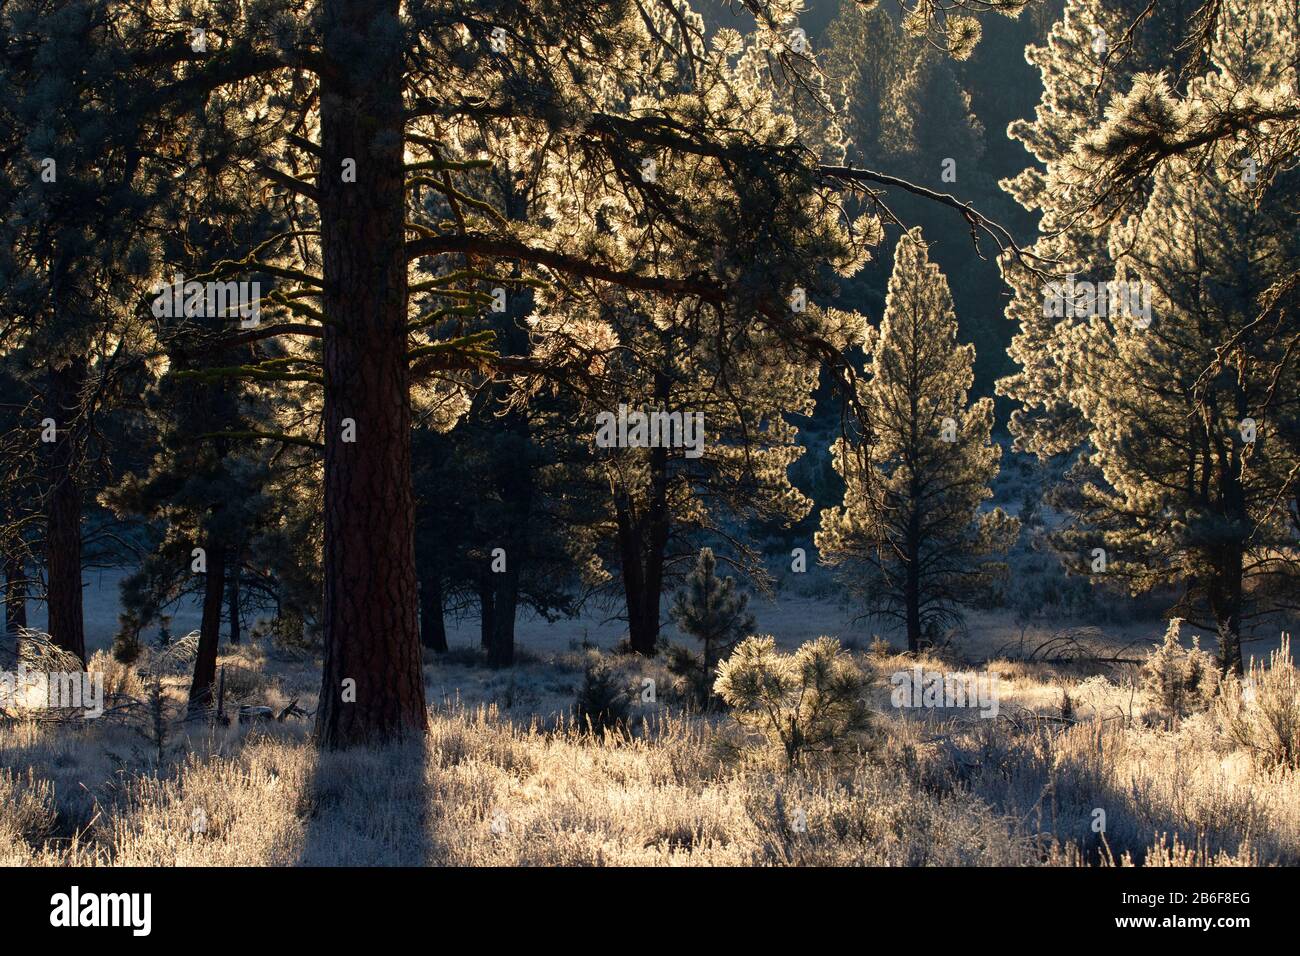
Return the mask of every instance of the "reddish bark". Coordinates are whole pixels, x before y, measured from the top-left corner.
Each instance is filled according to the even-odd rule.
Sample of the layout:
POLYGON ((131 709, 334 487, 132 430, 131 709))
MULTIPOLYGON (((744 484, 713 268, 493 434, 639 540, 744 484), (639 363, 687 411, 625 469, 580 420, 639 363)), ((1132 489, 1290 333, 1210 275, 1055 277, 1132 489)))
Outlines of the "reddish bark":
POLYGON ((426 715, 417 613, 406 321, 407 279, 404 249, 403 60, 397 38, 398 0, 324 0, 323 9, 325 72, 321 80, 321 167, 319 185, 324 276, 325 465, 324 498, 324 672, 315 728, 319 743, 328 749, 391 740, 425 730, 426 715), (344 159, 355 160, 355 182, 343 181, 344 159), (347 421, 355 427, 355 442, 344 441, 347 421))

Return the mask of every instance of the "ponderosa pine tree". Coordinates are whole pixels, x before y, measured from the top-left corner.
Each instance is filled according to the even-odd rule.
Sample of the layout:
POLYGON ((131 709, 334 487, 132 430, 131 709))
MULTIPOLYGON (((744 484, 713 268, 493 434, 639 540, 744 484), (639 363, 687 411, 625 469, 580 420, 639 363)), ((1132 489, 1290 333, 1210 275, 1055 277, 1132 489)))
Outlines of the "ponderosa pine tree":
POLYGON ((1079 354, 1070 361, 1071 397, 1087 423, 1089 448, 1071 471, 1072 482, 1053 497, 1078 523, 1055 536, 1070 565, 1099 579, 1120 579, 1135 592, 1183 585, 1176 611, 1218 632, 1223 670, 1240 672, 1242 627, 1257 613, 1295 604, 1300 588, 1300 541, 1285 502, 1300 465, 1300 452, 1281 429, 1300 414, 1300 369, 1284 355, 1289 343, 1270 325, 1256 324, 1263 296, 1300 258, 1300 231, 1286 185, 1295 174, 1280 175, 1276 190, 1257 198, 1228 154, 1194 170, 1184 159, 1161 166, 1145 211, 1113 229, 1112 248, 1121 281, 1151 285, 1152 317, 1149 326, 1126 315, 1094 316, 1083 335, 1079 354), (1251 359, 1213 376, 1204 375, 1226 342, 1234 342, 1251 359))
POLYGON ((748 609, 748 595, 736 590, 734 577, 718 577, 716 570, 716 559, 711 548, 701 548, 695 568, 686 577, 683 589, 677 593, 669 613, 681 631, 702 643, 702 656, 699 662, 700 679, 699 686, 707 691, 712 689, 716 664, 741 640, 753 632, 755 619, 748 609))
POLYGON ((903 623, 910 651, 916 652, 938 629, 960 620, 959 605, 969 602, 992 577, 1006 569, 990 556, 1011 547, 1020 523, 999 509, 981 511, 997 472, 1001 448, 991 440, 993 409, 990 398, 967 404, 974 359, 974 347, 956 343, 957 325, 946 280, 929 258, 918 229, 900 236, 880 331, 868 337, 868 377, 860 387, 874 437, 868 460, 842 437, 832 447, 834 463, 846 486, 842 505, 824 510, 815 540, 823 563, 849 571, 851 585, 866 597, 873 612, 903 623))
MULTIPOLYGON (((546 500, 546 473, 555 458, 546 447, 555 441, 536 432, 548 416, 537 404, 542 397, 518 388, 504 375, 482 385, 449 444, 459 462, 428 463, 456 484, 468 476, 453 474, 456 463, 472 469, 469 489, 447 490, 462 503, 458 514, 432 518, 450 534, 430 547, 422 547, 417 526, 417 563, 438 551, 442 577, 470 583, 480 606, 481 643, 493 668, 513 665, 517 614, 524 605, 548 617, 570 607, 561 585, 572 580, 553 499, 546 500)), ((572 171, 548 152, 547 139, 532 134, 530 123, 513 120, 491 122, 469 117, 455 126, 452 138, 466 154, 488 158, 486 164, 461 172, 457 189, 481 208, 492 208, 515 229, 553 217, 552 203, 572 184, 564 180, 572 171)), ((506 260, 497 264, 490 310, 467 328, 490 331, 500 358, 526 360, 532 347, 530 320, 537 302, 534 290, 543 284, 522 259, 506 260)), ((442 216, 455 216, 457 211, 445 195, 429 190, 425 203, 441 208, 442 216)))
MULTIPOLYGON (((1168 24, 1173 15, 1174 35, 1169 51, 1183 64, 1175 77, 1167 62, 1145 67, 1132 84, 1106 103, 1105 120, 1087 135, 1068 143, 1076 155, 1071 202, 1076 211, 1107 216, 1130 207, 1148 191, 1154 170, 1176 157, 1206 158, 1212 149, 1234 148, 1240 169, 1248 168, 1259 192, 1269 188, 1275 174, 1291 168, 1300 149, 1300 91, 1297 87, 1297 71, 1300 67, 1300 9, 1289 3, 1257 3, 1252 0, 1222 0, 1212 4, 1189 2, 1162 4, 1144 9, 1132 22, 1134 32, 1149 18, 1168 24)), ((1123 48, 1114 59, 1125 59, 1123 48)))
MULTIPOLYGON (((643 243, 637 254, 661 273, 685 276, 707 273, 733 276, 746 288, 753 281, 800 292, 807 305, 794 310, 787 297, 778 304, 789 320, 774 328, 767 320, 751 325, 698 301, 668 302, 643 294, 604 295, 597 301, 568 299, 541 312, 535 330, 540 349, 568 356, 585 351, 595 380, 584 393, 582 418, 595 423, 597 415, 665 413, 704 421, 698 447, 601 447, 595 454, 609 492, 610 519, 604 540, 587 541, 614 571, 626 606, 630 648, 644 656, 656 653, 665 592, 694 561, 700 533, 725 540, 738 565, 761 583, 765 577, 760 556, 733 531, 739 521, 755 518, 791 523, 807 512, 810 502, 790 485, 788 468, 803 453, 787 415, 812 413, 820 358, 795 344, 789 332, 833 348, 833 361, 840 361, 860 325, 841 312, 817 309, 813 294, 834 292, 826 274, 799 280, 770 271, 760 278, 758 261, 745 262, 730 253, 728 236, 804 236, 822 243, 820 198, 810 207, 790 206, 787 195, 755 180, 753 191, 732 192, 739 183, 723 168, 670 152, 657 153, 643 187, 653 195, 650 230, 632 227, 637 210, 613 196, 590 217, 572 205, 582 194, 572 182, 562 182, 555 199, 559 221, 588 231, 603 224, 619 242, 634 238, 643 243), (681 230, 689 240, 679 246, 643 241, 665 229, 681 230), (697 236, 714 236, 714 244, 701 243, 697 236)), ((826 157, 842 158, 843 144, 821 128, 805 129, 802 100, 767 75, 765 42, 723 29, 707 45, 701 35, 685 33, 690 60, 662 47, 630 92, 632 110, 651 102, 692 102, 749 143, 768 143, 789 138, 818 142, 826 157), (705 72, 692 65, 693 59, 710 66, 705 72)), ((858 248, 833 255, 828 262, 840 277, 861 267, 878 236, 876 219, 865 216, 852 225, 858 248)), ((655 28, 670 35, 680 31, 671 16, 660 13, 655 28)))
MULTIPOLYGON (((875 169, 906 169, 918 181, 940 192, 956 194, 987 212, 995 210, 1002 225, 1011 226, 1019 209, 996 185, 1001 173, 1018 167, 1000 167, 985 156, 986 144, 993 145, 964 85, 962 75, 971 76, 971 93, 986 73, 974 69, 971 59, 956 60, 937 47, 926 34, 908 33, 896 10, 885 4, 872 8, 846 0, 830 25, 818 61, 826 76, 828 92, 844 100, 843 130, 852 142, 847 154, 854 165, 875 169)), ((934 251, 952 284, 963 339, 975 345, 977 391, 1007 369, 1006 350, 1011 330, 983 305, 1003 291, 996 267, 969 244, 948 244, 934 251)), ((881 264, 847 283, 838 300, 841 306, 877 316, 882 312, 888 264, 881 264)), ((931 235, 944 235, 952 212, 919 196, 891 196, 891 207, 901 220, 931 235)), ((1013 65, 997 64, 995 82, 983 83, 985 95, 998 94, 1016 81, 1005 79, 1013 65)), ((1032 7, 1019 18, 1014 37, 1024 36, 1032 7)), ((1006 29, 1000 18, 992 18, 989 27, 1006 29)), ((990 38, 986 35, 973 55, 985 50, 990 38)), ((1020 58, 1025 45, 1023 41, 1010 54, 1020 58)))
POLYGON ((1020 324, 1011 352, 1023 369, 999 386, 1022 405, 1010 424, 1019 446, 1044 456, 1083 450, 1071 482, 1056 497, 1082 521, 1060 539, 1076 568, 1123 577, 1138 591, 1164 584, 1184 584, 1183 615, 1218 629, 1224 666, 1237 667, 1246 592, 1273 599, 1294 563, 1294 517, 1298 474, 1269 466, 1296 456, 1295 412, 1285 382, 1294 380, 1296 272, 1293 264, 1295 205, 1281 170, 1297 156, 1296 122, 1285 115, 1294 95, 1298 11, 1231 0, 1204 12, 1199 4, 1071 1, 1045 47, 1030 50, 1047 90, 1035 122, 1011 125, 1045 168, 1027 170, 1009 186, 1021 203, 1044 214, 1035 251, 1060 261, 1055 270, 1097 283, 1113 279, 1149 284, 1152 314, 1140 327, 1084 300, 1049 309, 1043 279, 1015 265, 1005 271, 1016 293, 1007 313, 1020 324), (1268 421, 1268 445, 1242 443, 1240 423, 1268 421), (1277 136, 1254 136, 1257 123, 1273 123, 1277 136), (1243 575, 1262 577, 1244 591, 1243 575))
POLYGON ((222 616, 232 577, 239 573, 243 550, 272 506, 263 491, 270 479, 268 464, 238 451, 230 438, 203 439, 206 432, 243 425, 230 382, 215 384, 165 377, 150 399, 158 431, 158 448, 144 475, 129 474, 101 498, 121 514, 143 517, 159 527, 155 545, 136 574, 123 582, 124 623, 136 631, 182 595, 197 592, 201 597, 201 623, 188 705, 190 712, 202 712, 212 703, 222 616))
POLYGON ((557 452, 568 454, 575 443, 570 435, 563 450, 549 447, 552 435, 566 437, 546 413, 547 396, 541 396, 519 411, 529 418, 526 442, 493 414, 491 393, 480 391, 470 412, 450 431, 420 428, 413 443, 416 499, 416 562, 421 588, 421 639, 424 647, 439 653, 448 650, 443 608, 448 603, 458 608, 477 602, 480 609, 480 643, 492 667, 511 666, 514 654, 514 612, 526 608, 549 619, 572 610, 571 586, 576 580, 574 563, 566 547, 569 532, 581 518, 574 510, 586 499, 569 482, 555 478, 557 452), (501 482, 501 474, 511 468, 529 470, 528 535, 515 539, 511 523, 521 519, 509 496, 510 486, 501 482), (518 563, 517 580, 499 581, 518 563))
MULTIPOLYGON (((202 613, 188 705, 190 713, 206 712, 213 699, 223 609, 229 607, 233 641, 239 633, 239 582, 244 554, 260 526, 271 520, 273 506, 261 490, 270 483, 274 448, 246 437, 272 417, 267 402, 259 403, 256 388, 224 374, 224 369, 241 365, 249 347, 197 348, 196 343, 219 341, 246 322, 260 322, 263 286, 273 286, 271 275, 254 276, 246 285, 224 288, 221 302, 204 287, 203 302, 185 295, 185 283, 212 271, 218 263, 278 234, 287 227, 274 206, 249 208, 240 195, 258 183, 236 179, 228 169, 220 178, 201 165, 188 176, 188 189, 158 207, 157 217, 171 225, 156 240, 164 275, 148 305, 152 339, 158 346, 150 364, 155 370, 137 413, 143 429, 156 437, 152 454, 101 497, 120 515, 146 519, 157 542, 137 573, 123 582, 123 639, 131 642, 141 626, 182 594, 198 592, 202 613)), ((264 304, 276 305, 273 290, 264 304)))
POLYGON ((830 94, 843 99, 846 131, 852 139, 851 158, 871 168, 925 162, 934 168, 929 181, 939 176, 941 156, 959 156, 964 162, 977 160, 983 147, 983 132, 958 81, 952 59, 936 48, 927 35, 907 32, 886 8, 846 2, 828 29, 825 52, 819 58, 830 94))
MULTIPOLYGON (((1298 213, 1290 173, 1300 159, 1300 8, 1293 4, 1263 4, 1242 0, 1227 0, 1199 9, 1185 21, 1181 46, 1192 58, 1180 77, 1190 76, 1185 88, 1160 74, 1143 75, 1108 107, 1106 123, 1075 144, 1083 172, 1076 190, 1077 206, 1103 212, 1121 208, 1165 164, 1182 161, 1194 168, 1229 160, 1260 205, 1289 210, 1292 221, 1298 213)), ((1293 262, 1258 297, 1249 335, 1235 335, 1217 348, 1213 362, 1203 370, 1203 381, 1210 381, 1256 361, 1248 349, 1263 329, 1284 348, 1273 351, 1271 375, 1280 381, 1292 375, 1300 346, 1300 268, 1293 262)), ((1273 438, 1300 450, 1300 419, 1279 399, 1283 390, 1276 389, 1265 402, 1273 423, 1273 438)), ((1291 524, 1300 535, 1300 472, 1279 487, 1277 507, 1292 514, 1291 524)))

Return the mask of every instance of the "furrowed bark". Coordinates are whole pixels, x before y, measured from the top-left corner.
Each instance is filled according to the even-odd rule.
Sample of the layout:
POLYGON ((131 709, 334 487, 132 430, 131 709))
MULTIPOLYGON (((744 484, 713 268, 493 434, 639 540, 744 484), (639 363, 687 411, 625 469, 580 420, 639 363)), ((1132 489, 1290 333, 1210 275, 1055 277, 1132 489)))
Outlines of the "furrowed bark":
POLYGON ((324 276, 325 469, 324 508, 324 673, 315 726, 318 743, 326 749, 389 741, 424 732, 426 717, 417 613, 406 323, 407 282, 404 235, 403 108, 403 55, 398 43, 397 0, 324 0, 323 11, 324 54, 328 67, 321 79, 321 163, 319 188, 324 276), (355 182, 344 182, 345 160, 355 161, 355 182))

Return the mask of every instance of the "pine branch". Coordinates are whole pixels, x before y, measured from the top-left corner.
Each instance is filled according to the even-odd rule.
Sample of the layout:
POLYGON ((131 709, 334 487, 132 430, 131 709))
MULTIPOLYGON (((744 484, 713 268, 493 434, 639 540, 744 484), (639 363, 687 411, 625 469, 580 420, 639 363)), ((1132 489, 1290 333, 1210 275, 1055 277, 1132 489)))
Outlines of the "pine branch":
MULTIPOLYGON (((470 317, 477 315, 479 311, 475 306, 458 306, 425 312, 407 325, 408 332, 416 331, 433 325, 447 318, 455 316, 470 317)), ((484 297, 489 301, 491 297, 484 297)))
POLYGON ((323 375, 311 373, 303 373, 281 372, 265 369, 258 366, 230 366, 188 370, 180 370, 170 373, 179 378, 194 379, 207 382, 213 382, 229 379, 240 379, 254 381, 298 381, 324 385, 323 375))
POLYGON ((434 355, 441 355, 449 353, 463 353, 468 356, 491 358, 495 353, 478 348, 478 346, 495 343, 496 333, 492 330, 483 330, 448 341, 408 349, 407 353, 408 359, 414 360, 434 355))
POLYGON ((283 172, 265 163, 257 163, 255 168, 266 178, 298 195, 303 197, 316 204, 320 203, 320 195, 316 187, 283 172))
POLYGON ((1019 246, 1006 228, 980 213, 969 203, 965 203, 950 194, 941 193, 888 174, 853 167, 820 165, 816 168, 819 174, 838 181, 859 183, 868 182, 897 187, 921 197, 959 211, 970 226, 970 234, 977 254, 984 258, 979 248, 979 237, 982 232, 993 237, 1002 255, 1009 252, 1030 272, 1046 279, 1050 275, 1039 266, 1031 263, 1031 259, 1044 264, 1055 264, 1054 260, 1047 259, 1019 246))
POLYGON ((324 451, 324 444, 300 437, 281 433, 252 430, 232 430, 207 433, 197 436, 198 440, 222 438, 237 440, 267 440, 296 445, 320 451, 324 451))

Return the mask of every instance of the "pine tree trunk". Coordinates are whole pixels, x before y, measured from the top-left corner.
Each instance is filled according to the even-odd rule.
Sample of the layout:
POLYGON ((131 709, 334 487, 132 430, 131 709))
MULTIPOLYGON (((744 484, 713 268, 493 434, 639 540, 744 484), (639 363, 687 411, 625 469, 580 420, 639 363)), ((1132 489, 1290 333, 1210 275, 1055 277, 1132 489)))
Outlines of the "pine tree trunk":
POLYGON ((643 573, 639 535, 639 525, 632 513, 632 504, 628 495, 620 492, 616 497, 615 505, 622 580, 628 621, 630 646, 634 652, 648 655, 653 652, 645 649, 653 647, 653 640, 646 632, 643 613, 644 595, 643 573))
MULTIPOLYGON (((634 652, 649 657, 655 656, 658 641, 664 564, 670 528, 667 494, 668 490, 668 453, 665 447, 649 450, 649 486, 644 519, 633 519, 631 498, 623 493, 616 504, 631 647, 634 652)), ((666 374, 657 371, 654 390, 655 400, 660 407, 667 408, 671 382, 666 374)))
POLYGON ((1226 547, 1216 563, 1215 578, 1210 587, 1210 598, 1211 612, 1215 618, 1220 648, 1219 658, 1221 670, 1225 675, 1231 673, 1241 675, 1243 668, 1241 637, 1243 606, 1243 570, 1244 558, 1243 549, 1237 545, 1226 547))
POLYGON ((503 546, 506 552, 506 570, 492 575, 495 593, 493 631, 489 649, 489 664, 494 667, 511 667, 514 661, 515 631, 522 568, 528 553, 528 531, 532 508, 533 489, 531 471, 527 460, 530 438, 525 417, 516 413, 504 416, 503 425, 517 454, 512 456, 511 467, 506 468, 496 477, 507 516, 503 546))
POLYGON ((424 575, 420 590, 421 601, 420 614, 421 640, 422 645, 440 654, 448 652, 440 574, 431 572, 424 575))
MULTIPOLYGON (((1213 577, 1208 587, 1210 608, 1216 622, 1220 647, 1219 660, 1223 674, 1241 674, 1243 668, 1241 644, 1242 621, 1244 606, 1244 579, 1245 543, 1240 540, 1226 540, 1219 547, 1211 562, 1213 577)), ((1237 528, 1251 527, 1243 481, 1244 464, 1238 449, 1233 448, 1217 454, 1219 501, 1223 518, 1237 528)), ((1237 409, 1240 420, 1248 413, 1245 394, 1237 393, 1237 409)))
POLYGON ((512 666, 514 661, 515 630, 520 572, 517 559, 508 561, 506 571, 496 575, 497 581, 493 602, 493 625, 491 639, 488 649, 488 662, 491 667, 498 668, 512 666))
POLYGON ((906 573, 905 594, 905 604, 907 643, 909 652, 914 654, 919 653, 921 645, 921 628, 919 610, 919 589, 914 568, 909 566, 906 573))
POLYGON ((242 625, 240 611, 240 576, 241 564, 238 551, 236 552, 228 576, 228 586, 227 599, 229 619, 229 643, 233 646, 241 645, 242 633, 242 625))
POLYGON ((4 565, 5 577, 5 619, 6 633, 17 634, 20 628, 27 628, 26 608, 28 589, 25 564, 17 550, 6 553, 4 565))
POLYGON ((321 79, 321 167, 319 182, 324 278, 325 468, 324 625, 325 661, 315 729, 320 745, 328 749, 388 741, 425 731, 426 717, 417 608, 407 347, 403 90, 403 68, 397 0, 324 0, 322 18, 325 74, 321 79), (348 159, 355 162, 355 182, 343 181, 348 159), (345 427, 355 428, 354 441, 345 441, 345 427))
POLYGON ((665 557, 669 533, 669 521, 667 499, 667 449, 661 447, 650 450, 651 493, 648 514, 647 544, 644 569, 643 624, 643 649, 638 647, 638 652, 646 656, 655 656, 659 634, 660 613, 665 557))
POLYGON ((49 416, 55 420, 57 431, 50 462, 49 488, 46 513, 47 522, 46 547, 48 632, 55 645, 74 654, 84 662, 86 658, 85 648, 82 587, 81 491, 77 483, 74 427, 80 390, 84 375, 84 364, 74 362, 52 372, 49 416))
POLYGON ((658 633, 658 624, 657 615, 653 616, 648 612, 648 590, 642 588, 638 594, 629 597, 635 600, 635 604, 629 608, 629 645, 635 653, 648 657, 655 656, 658 633))
POLYGON ((905 618, 909 653, 917 654, 921 647, 921 630, 920 607, 921 594, 919 561, 920 557, 919 537, 920 533, 920 515, 914 508, 909 520, 906 547, 906 555, 907 563, 905 571, 904 590, 905 618))
POLYGON ((187 710, 192 714, 201 712, 212 705, 221 625, 221 613, 225 590, 225 555, 223 546, 210 535, 205 542, 206 566, 199 640, 187 710))
MULTIPOLYGON (((527 414, 514 408, 498 418, 506 453, 496 459, 499 465, 495 479, 506 517, 501 545, 506 551, 506 571, 494 574, 493 625, 488 651, 488 664, 496 669, 514 664, 515 634, 522 570, 528 554, 529 532, 534 488, 530 456, 531 436, 527 414)), ((495 324, 499 342, 507 355, 526 355, 531 344, 523 321, 534 310, 532 290, 521 288, 512 291, 508 298, 508 307, 495 324)), ((507 190, 504 199, 504 214, 514 221, 526 221, 527 199, 519 190, 507 190)), ((521 263, 517 261, 512 266, 512 276, 517 278, 523 275, 521 263)), ((500 384, 494 389, 498 398, 504 397, 506 386, 500 384)))
POLYGON ((622 573, 629 627, 629 643, 633 651, 644 656, 654 656, 658 639, 664 558, 667 540, 667 523, 662 516, 655 516, 645 522, 645 527, 633 518, 631 502, 626 495, 620 495, 616 505, 622 573), (646 540, 642 547, 642 533, 646 540))
POLYGON ((490 653, 495 633, 495 589, 491 583, 490 572, 485 572, 479 586, 480 614, 480 644, 482 649, 490 653))

